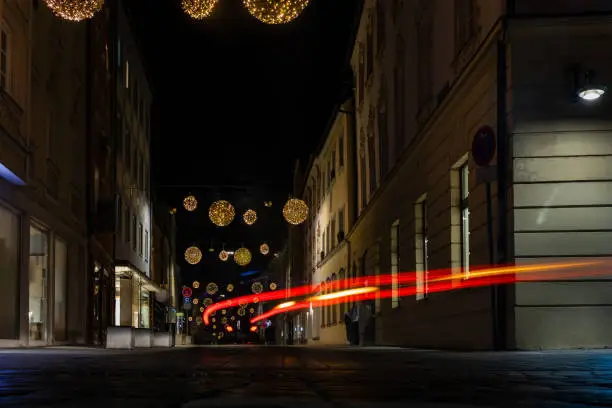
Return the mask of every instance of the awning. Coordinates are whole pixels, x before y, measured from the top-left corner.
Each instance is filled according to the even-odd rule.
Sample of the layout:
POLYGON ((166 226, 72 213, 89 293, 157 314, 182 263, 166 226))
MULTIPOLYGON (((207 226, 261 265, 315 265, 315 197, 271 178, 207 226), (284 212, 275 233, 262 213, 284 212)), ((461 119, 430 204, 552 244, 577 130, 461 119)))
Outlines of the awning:
POLYGON ((155 282, 151 280, 143 273, 130 265, 119 265, 115 266, 115 276, 122 276, 130 278, 136 280, 141 283, 144 288, 152 292, 161 293, 163 289, 155 282))

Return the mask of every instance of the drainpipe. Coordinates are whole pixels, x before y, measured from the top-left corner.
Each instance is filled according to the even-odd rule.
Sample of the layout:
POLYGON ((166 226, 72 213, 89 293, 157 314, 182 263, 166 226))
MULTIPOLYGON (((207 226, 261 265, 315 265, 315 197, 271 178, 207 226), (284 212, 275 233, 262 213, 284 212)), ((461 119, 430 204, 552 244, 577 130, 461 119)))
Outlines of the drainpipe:
MULTIPOLYGON (((508 225, 507 221, 508 205, 509 170, 509 144, 507 124, 507 116, 508 112, 507 105, 507 18, 503 18, 501 37, 497 43, 497 112, 497 152, 498 212, 498 238, 497 242, 498 264, 508 264, 508 225)), ((507 304, 507 285, 495 285, 492 289, 493 342, 494 350, 503 350, 507 348, 507 304)))

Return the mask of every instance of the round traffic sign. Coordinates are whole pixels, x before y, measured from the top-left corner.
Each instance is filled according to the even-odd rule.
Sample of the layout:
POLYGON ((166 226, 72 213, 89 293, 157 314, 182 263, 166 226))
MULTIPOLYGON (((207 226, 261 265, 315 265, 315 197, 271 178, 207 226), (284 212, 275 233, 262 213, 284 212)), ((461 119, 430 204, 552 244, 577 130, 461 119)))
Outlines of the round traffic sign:
POLYGON ((496 148, 496 136, 494 130, 489 126, 481 126, 473 137, 471 153, 475 163, 479 166, 488 166, 495 156, 496 148))
POLYGON ((192 289, 188 287, 184 287, 182 290, 182 293, 183 297, 191 297, 192 293, 192 289))

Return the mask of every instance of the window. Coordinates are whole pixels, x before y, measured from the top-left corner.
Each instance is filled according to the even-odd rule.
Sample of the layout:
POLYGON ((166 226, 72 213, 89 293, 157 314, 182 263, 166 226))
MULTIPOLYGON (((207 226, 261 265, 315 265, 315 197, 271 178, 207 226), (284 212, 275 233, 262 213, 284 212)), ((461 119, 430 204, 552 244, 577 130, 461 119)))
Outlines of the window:
POLYGON ((395 113, 394 111, 395 127, 395 144, 394 148, 397 160, 403 152, 405 132, 405 83, 404 60, 404 45, 403 40, 399 35, 397 40, 398 44, 397 46, 396 65, 394 71, 394 81, 395 85, 394 99, 395 113))
POLYGON ((10 210, 0 206, 0 277, 2 284, 2 296, 0 296, 0 307, 2 311, 2 319, 0 319, 0 338, 5 339, 19 339, 20 315, 19 309, 20 279, 20 218, 10 210))
POLYGON ((429 267, 429 251, 428 228, 427 203, 426 195, 424 195, 415 203, 415 248, 416 270, 416 300, 424 299, 428 293, 429 267))
POLYGON ((149 231, 147 230, 145 230, 144 239, 144 253, 145 261, 148 262, 149 260, 149 255, 150 251, 149 244, 149 231))
POLYGON ((0 30, 0 88, 7 91, 11 91, 11 83, 10 58, 11 54, 10 43, 10 34, 9 29, 6 23, 2 22, 0 30))
POLYGON ((344 140, 343 136, 340 136, 339 140, 338 149, 338 156, 339 166, 341 169, 344 165, 344 140))
POLYGON ((377 187, 376 166, 375 138, 375 136, 373 132, 368 135, 368 162, 369 176, 370 196, 372 196, 377 187))
MULTIPOLYGON (((338 323, 338 313, 339 305, 337 304, 332 303, 330 307, 331 309, 332 317, 331 321, 333 325, 338 323)), ((338 287, 338 283, 337 276, 334 272, 332 275, 331 285, 332 287, 332 292, 337 292, 339 288, 338 287)))
POLYGON ((54 112, 48 110, 46 121, 46 141, 47 159, 51 160, 54 164, 58 164, 58 158, 57 121, 56 123, 54 112))
POLYGON ((377 118, 379 145, 379 170, 381 181, 388 171, 388 153, 389 149, 388 144, 387 116, 385 94, 384 87, 381 92, 377 118))
POLYGON ((429 13, 425 10, 417 23, 417 54, 418 74, 417 89, 418 105, 419 109, 431 99, 433 89, 432 78, 432 52, 433 46, 432 42, 433 32, 433 22, 429 17, 429 13))
POLYGON ((132 238, 132 248, 135 252, 136 251, 138 246, 136 245, 138 244, 137 239, 137 220, 135 215, 132 215, 132 228, 131 232, 132 238))
POLYGON ((125 79, 124 81, 126 90, 127 89, 129 89, 130 83, 130 72, 129 61, 126 60, 125 65, 125 79))
POLYGON ((130 218, 130 211, 129 207, 126 207, 125 212, 125 230, 124 228, 125 236, 125 243, 129 243, 131 239, 130 218))
POLYGON ((359 162, 360 176, 359 174, 360 180, 361 204, 361 210, 365 209, 367 202, 367 191, 366 168, 366 160, 365 143, 363 139, 365 139, 364 135, 362 130, 362 140, 359 152, 360 159, 359 162))
POLYGON ((340 209, 338 217, 338 231, 340 235, 344 236, 345 232, 345 212, 344 207, 341 209, 340 209))
POLYGON ((390 234, 390 268, 392 280, 391 307, 395 308, 399 307, 400 302, 399 293, 399 286, 398 277, 400 265, 399 229, 400 225, 399 218, 392 223, 390 234))
POLYGON ((470 216, 469 205, 469 171, 468 164, 466 163, 459 168, 460 184, 460 203, 461 225, 461 265, 465 278, 469 278, 470 256, 470 225, 469 220, 470 216))
POLYGON ((336 152, 334 149, 331 154, 331 179, 334 180, 336 175, 335 173, 336 161, 336 152))
POLYGON ((359 44, 358 63, 358 81, 357 79, 358 85, 358 100, 360 105, 363 101, 364 97, 365 80, 365 48, 363 44, 359 44))
POLYGON ((385 11, 384 4, 387 0, 378 0, 376 4, 376 23, 377 33, 376 37, 377 41, 377 53, 381 53, 384 48, 385 41, 386 21, 386 15, 385 11))
POLYGON ((472 38, 476 32, 476 24, 475 13, 476 9, 474 4, 474 0, 455 0, 454 4, 455 18, 455 48, 456 52, 460 52, 463 48, 472 38))
POLYGON ((337 218, 333 217, 331 223, 331 249, 333 249, 336 247, 338 240, 337 241, 336 226, 336 219, 337 218))
POLYGON ((123 210, 122 199, 120 195, 117 196, 116 211, 116 233, 118 237, 121 237, 122 233, 123 223, 123 210))
POLYGON ((138 252, 140 257, 144 257, 144 246, 143 231, 143 227, 142 223, 139 223, 138 228, 138 233, 137 237, 138 241, 138 252))
POLYGON ((373 72, 374 52, 373 27, 373 15, 370 15, 366 35, 366 81, 368 80, 373 72))
POLYGON ((331 250, 331 243, 332 239, 330 229, 331 231, 331 223, 328 223, 327 227, 326 228, 327 241, 326 244, 326 254, 328 254, 331 250))
MULTIPOLYGON (((330 326, 332 323, 332 306, 331 306, 329 301, 328 301, 325 308, 327 317, 326 315, 327 326, 330 326)), ((327 294, 331 294, 333 291, 332 282, 330 278, 327 278, 326 285, 327 290, 327 294)))

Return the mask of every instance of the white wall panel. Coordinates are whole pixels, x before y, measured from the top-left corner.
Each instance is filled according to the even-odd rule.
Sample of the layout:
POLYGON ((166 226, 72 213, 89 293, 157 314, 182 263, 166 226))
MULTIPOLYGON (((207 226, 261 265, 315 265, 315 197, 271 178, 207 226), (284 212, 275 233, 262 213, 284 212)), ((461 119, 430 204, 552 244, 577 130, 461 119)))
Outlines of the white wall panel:
POLYGON ((525 233, 515 232, 515 254, 517 257, 542 256, 583 256, 612 255, 612 232, 559 232, 525 233))
POLYGON ((612 155, 612 132, 608 131, 600 131, 598 132, 562 132, 540 133, 514 134, 513 138, 514 142, 514 157, 536 157, 602 155, 612 155))
POLYGON ((612 180, 612 156, 588 156, 586 157, 558 157, 536 158, 518 158, 514 160, 514 179, 516 183, 525 182, 575 181, 612 180))
POLYGON ((549 206, 596 205, 612 205, 612 182, 584 182, 580 183, 552 183, 530 184, 514 184, 514 207, 540 206, 544 207, 549 206))
POLYGON ((563 230, 567 231, 588 230, 612 230, 612 207, 583 207, 561 208, 554 208, 540 207, 542 208, 515 209, 514 217, 515 231, 519 232, 524 231, 558 231, 563 230))

